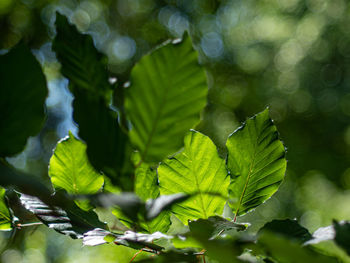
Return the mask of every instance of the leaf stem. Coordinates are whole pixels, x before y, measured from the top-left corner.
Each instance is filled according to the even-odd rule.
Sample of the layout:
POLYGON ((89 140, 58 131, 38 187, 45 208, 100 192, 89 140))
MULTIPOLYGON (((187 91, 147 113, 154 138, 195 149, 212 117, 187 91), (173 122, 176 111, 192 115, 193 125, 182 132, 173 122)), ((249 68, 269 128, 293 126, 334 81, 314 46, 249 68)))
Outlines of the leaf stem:
POLYGON ((33 222, 31 223, 27 223, 23 224, 19 223, 15 225, 16 228, 21 229, 23 227, 27 227, 34 226, 43 225, 43 223, 41 222, 33 222))

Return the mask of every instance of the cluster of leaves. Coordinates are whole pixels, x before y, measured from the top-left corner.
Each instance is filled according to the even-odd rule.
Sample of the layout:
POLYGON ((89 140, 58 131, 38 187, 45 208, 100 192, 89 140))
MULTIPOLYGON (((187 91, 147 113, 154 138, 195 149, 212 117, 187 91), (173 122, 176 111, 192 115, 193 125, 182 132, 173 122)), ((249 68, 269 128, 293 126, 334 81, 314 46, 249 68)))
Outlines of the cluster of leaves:
MULTIPOLYGON (((207 87, 205 72, 199 63, 188 34, 180 41, 168 42, 143 57, 132 69, 129 82, 112 84, 109 80, 105 57, 97 51, 90 36, 81 34, 61 15, 57 13, 56 22, 57 33, 52 46, 62 67, 61 72, 69 81, 69 89, 74 96, 73 117, 79 128, 79 138, 71 134, 59 141, 50 160, 48 172, 55 194, 31 175, 20 172, 6 162, 6 158, 22 151, 28 137, 38 133, 45 118, 44 103, 47 93, 46 81, 39 64, 26 46, 21 43, 0 57, 0 108, 2 113, 0 135, 0 185, 8 189, 14 188, 23 207, 33 214, 44 224, 62 234, 83 240, 83 244, 95 246, 109 242, 157 254, 141 262, 197 262, 203 259, 224 262, 336 262, 339 255, 330 256, 316 245, 330 240, 349 253, 350 222, 334 222, 333 226, 318 230, 312 235, 294 220, 276 220, 265 225, 256 236, 248 235, 245 231, 250 224, 236 222, 239 217, 259 206, 275 193, 283 180, 286 168, 285 150, 267 109, 249 119, 226 139, 227 154, 222 158, 210 138, 199 132, 191 129, 199 122, 201 110, 206 106, 207 87), (116 216, 120 224, 112 229, 98 219, 95 207, 105 207, 116 216)), ((8 204, 5 189, 0 190, 0 229, 9 230, 25 224, 14 216, 8 204)))

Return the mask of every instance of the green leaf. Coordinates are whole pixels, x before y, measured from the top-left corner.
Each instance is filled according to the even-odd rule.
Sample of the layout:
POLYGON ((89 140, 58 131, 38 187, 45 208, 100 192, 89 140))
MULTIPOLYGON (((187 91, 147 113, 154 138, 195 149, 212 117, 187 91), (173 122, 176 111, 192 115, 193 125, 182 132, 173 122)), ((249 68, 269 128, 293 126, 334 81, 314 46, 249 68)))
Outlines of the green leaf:
POLYGON ((107 65, 107 58, 95 48, 92 37, 89 35, 79 33, 75 26, 70 25, 66 17, 56 12, 56 28, 57 34, 53 42, 52 48, 56 53, 58 59, 62 65, 61 71, 64 76, 70 80, 70 88, 73 93, 75 89, 83 89, 105 98, 107 103, 109 102, 112 89, 112 85, 108 82, 107 65))
POLYGON ((278 235, 268 231, 264 231, 260 236, 259 234, 258 244, 262 249, 262 251, 274 259, 278 262, 303 263, 315 262, 322 263, 327 263, 338 262, 336 258, 324 255, 314 250, 308 246, 303 246, 298 242, 294 240, 290 240, 285 237, 286 236, 278 235))
POLYGON ((181 221, 186 225, 188 220, 193 220, 222 214, 226 200, 229 181, 225 167, 225 161, 219 157, 216 147, 208 137, 196 131, 190 131, 184 140, 184 149, 182 152, 160 164, 158 171, 160 187, 160 191, 162 195, 174 194, 182 192, 186 194, 196 195, 185 202, 173 206, 172 210, 181 221))
POLYGON ((106 66, 107 59, 95 49, 91 36, 80 34, 74 26, 70 25, 65 17, 57 13, 56 18, 56 24, 57 34, 53 42, 53 48, 62 66, 61 71, 64 76, 69 79, 69 86, 75 98, 73 102, 73 117, 75 121, 79 126, 79 135, 87 144, 87 154, 91 164, 99 171, 103 171, 105 175, 109 177, 114 185, 116 184, 125 189, 132 189, 131 177, 122 177, 122 172, 125 162, 125 148, 128 140, 126 135, 122 131, 118 123, 118 113, 109 108, 109 106, 112 88, 108 81, 106 66))
POLYGON ((13 219, 12 215, 8 207, 7 201, 5 195, 6 190, 4 188, 0 187, 0 230, 10 230, 12 229, 12 225, 13 219))
POLYGON ((142 228, 151 233, 158 231, 166 232, 170 225, 170 214, 166 212, 176 203, 182 202, 190 197, 184 194, 164 195, 154 199, 148 199, 145 203, 132 193, 122 193, 118 195, 112 194, 106 194, 104 193, 91 196, 89 196, 93 204, 102 207, 118 207, 118 209, 114 209, 113 213, 125 223, 126 220, 127 226, 131 227, 139 221, 142 228))
POLYGON ((4 55, 0 56, 0 79, 1 83, 0 88, 0 157, 11 156, 20 152, 24 149, 27 140, 29 136, 34 136, 40 131, 45 119, 45 113, 44 106, 46 97, 48 93, 45 77, 43 73, 40 65, 31 52, 30 49, 23 44, 19 44, 4 55))
POLYGON ((131 141, 140 152, 142 161, 153 163, 161 161, 166 157, 176 152, 181 146, 183 137, 187 131, 191 128, 199 121, 200 113, 206 104, 207 90, 206 78, 204 69, 199 66, 198 61, 197 54, 193 49, 190 38, 186 35, 181 43, 173 44, 169 43, 157 49, 144 57, 136 64, 132 70, 130 79, 131 85, 126 91, 125 108, 126 112, 132 123, 132 128, 130 132, 130 137, 131 141))
POLYGON ((64 189, 70 194, 76 195, 83 194, 93 194, 98 192, 101 188, 104 182, 103 176, 94 169, 89 162, 86 153, 86 145, 81 141, 75 138, 70 132, 69 136, 62 140, 58 143, 50 160, 49 173, 53 186, 57 189, 64 189))
POLYGON ((136 262, 141 263, 170 263, 168 262, 175 263, 185 263, 183 262, 190 263, 195 263, 199 262, 197 256, 194 254, 175 252, 177 251, 168 251, 166 252, 156 256, 152 256, 146 259, 143 259, 136 262))
POLYGON ((347 221, 340 222, 334 221, 333 224, 335 231, 335 241, 337 245, 338 245, 346 251, 349 256, 350 254, 350 222, 345 222, 347 221))
POLYGON ((65 200, 64 208, 57 206, 48 205, 46 204, 36 197, 30 196, 31 195, 20 194, 20 200, 22 204, 25 208, 31 212, 41 221, 50 228, 58 232, 69 236, 74 239, 79 238, 83 238, 83 234, 87 232, 96 228, 106 228, 106 224, 99 221, 98 217, 96 213, 92 211, 85 211, 79 208, 73 201, 65 200))
POLYGON ((260 229, 258 234, 260 234, 265 231, 269 231, 278 234, 282 235, 288 238, 293 239, 302 243, 303 243, 311 239, 312 237, 308 230, 300 225, 298 223, 296 220, 284 219, 286 220, 274 220, 265 224, 261 229, 260 229))
POLYGON ((286 169, 285 149, 280 139, 276 128, 269 116, 269 112, 267 108, 266 110, 250 119, 242 126, 229 136, 226 144, 228 152, 228 156, 227 165, 231 175, 232 180, 229 188, 230 198, 234 199, 235 203, 231 205, 235 213, 235 218, 248 212, 261 204, 271 197, 276 192, 284 177, 286 169))
POLYGON ((192 221, 189 222, 189 227, 191 232, 196 234, 194 235, 199 236, 203 238, 211 239, 216 237, 228 231, 232 230, 241 231, 246 230, 249 225, 240 223, 232 222, 223 218, 219 216, 212 216, 214 217, 210 217, 207 219, 200 219, 192 221))

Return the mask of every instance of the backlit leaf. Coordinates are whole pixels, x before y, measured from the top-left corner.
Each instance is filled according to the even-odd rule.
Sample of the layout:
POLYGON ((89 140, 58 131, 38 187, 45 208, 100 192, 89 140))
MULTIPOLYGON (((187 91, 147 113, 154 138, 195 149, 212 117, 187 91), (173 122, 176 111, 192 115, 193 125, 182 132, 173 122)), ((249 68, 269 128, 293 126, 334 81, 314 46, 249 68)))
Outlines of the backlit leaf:
POLYGON ((12 220, 12 215, 8 207, 7 201, 5 195, 5 189, 1 187, 0 188, 0 230, 11 230, 12 228, 12 224, 13 218, 12 220))
POLYGON ((103 176, 94 169, 90 164, 86 155, 86 145, 81 141, 75 138, 73 134, 70 133, 68 137, 62 140, 58 143, 50 160, 49 173, 53 186, 57 189, 64 189, 70 194, 76 195, 83 194, 93 194, 99 191, 103 184, 103 176))
POLYGON ((131 141, 140 152, 142 161, 156 163, 162 160, 166 157, 176 152, 181 146, 184 134, 199 121, 200 113, 206 104, 207 89, 206 78, 204 69, 199 66, 198 61, 197 54, 193 49, 191 41, 187 34, 180 43, 174 44, 170 43, 162 46, 144 57, 136 64, 132 70, 130 78, 131 85, 126 91, 125 110, 132 123, 132 128, 130 132, 130 137, 131 141))
POLYGON ((172 210, 185 225, 188 220, 193 220, 222 214, 226 200, 229 181, 225 167, 225 161, 219 157, 217 150, 210 138, 196 131, 190 131, 186 136, 184 142, 184 150, 172 158, 165 161, 159 166, 158 171, 161 195, 165 195, 178 193, 193 194, 194 196, 182 203, 173 205, 172 210))
POLYGON ((231 183, 229 189, 230 197, 235 201, 231 206, 235 213, 235 218, 246 213, 261 204, 272 196, 276 192, 284 177, 286 169, 285 149, 280 139, 276 127, 270 119, 268 109, 250 119, 242 126, 229 136, 226 144, 228 152, 228 158, 227 165, 231 175, 231 183))

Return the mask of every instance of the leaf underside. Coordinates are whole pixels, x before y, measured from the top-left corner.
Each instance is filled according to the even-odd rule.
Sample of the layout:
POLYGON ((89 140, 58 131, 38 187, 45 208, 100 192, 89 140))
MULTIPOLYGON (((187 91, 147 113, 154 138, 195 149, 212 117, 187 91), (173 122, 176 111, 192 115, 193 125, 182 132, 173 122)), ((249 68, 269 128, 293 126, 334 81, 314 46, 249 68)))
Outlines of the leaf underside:
POLYGON ((181 43, 175 44, 170 43, 161 47, 149 54, 145 56, 136 64, 132 70, 130 78, 131 85, 126 91, 125 110, 132 123, 132 128, 130 132, 130 139, 139 151, 141 155, 141 160, 150 163, 157 163, 166 157, 176 152, 181 146, 184 135, 191 128, 199 121, 200 113, 206 104, 207 91, 206 76, 204 70, 198 63, 197 53, 193 49, 190 38, 186 35, 181 43))
POLYGON ((174 194, 182 192, 186 194, 195 194, 193 197, 182 203, 174 205, 172 210, 181 221, 186 225, 188 220, 192 220, 200 218, 207 218, 222 213, 226 200, 229 181, 225 167, 225 161, 219 157, 216 147, 208 137, 196 131, 190 131, 186 136, 184 150, 180 153, 172 158, 167 160, 160 164, 158 171, 160 187, 160 191, 162 195, 174 194))
POLYGON ((50 160, 49 171, 49 175, 51 178, 51 182, 56 189, 64 189, 70 194, 78 195, 81 194, 92 194, 97 193, 104 183, 103 176, 94 169, 89 162, 86 153, 86 145, 81 141, 75 138, 73 134, 70 133, 68 137, 62 140, 58 143, 50 160))
POLYGON ((21 194, 20 199, 21 202, 24 207, 35 215, 41 221, 50 228, 51 228, 58 232, 69 236, 74 239, 83 237, 83 234, 98 227, 102 228, 106 228, 105 224, 99 221, 96 213, 92 211, 85 211, 76 206, 74 202, 70 203, 67 199, 64 209, 57 206, 51 206, 47 205, 37 198, 29 195, 21 194))
POLYGON ((268 109, 250 119, 247 120, 245 124, 230 135, 226 143, 228 154, 227 166, 231 175, 231 183, 229 189, 230 196, 235 202, 230 204, 234 211, 236 216, 243 215, 261 204, 272 196, 276 192, 284 177, 286 169, 285 149, 280 139, 276 128, 269 116, 268 109))

